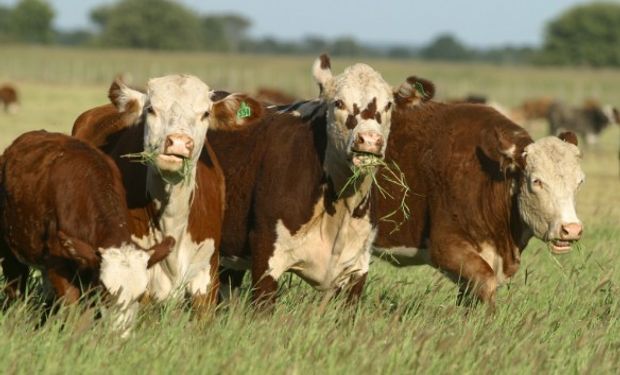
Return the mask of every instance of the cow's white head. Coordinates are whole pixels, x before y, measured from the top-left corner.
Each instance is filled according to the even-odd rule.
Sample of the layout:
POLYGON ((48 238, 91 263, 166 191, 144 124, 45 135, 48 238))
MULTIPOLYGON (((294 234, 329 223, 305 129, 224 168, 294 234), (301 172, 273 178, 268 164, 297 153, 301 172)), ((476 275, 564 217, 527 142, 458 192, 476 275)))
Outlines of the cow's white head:
MULTIPOLYGON (((580 166, 581 153, 577 146, 577 136, 570 131, 556 136, 545 137, 535 142, 522 134, 505 134, 497 133, 494 140, 496 157, 505 173, 520 171, 521 176, 519 186, 514 186, 518 193, 518 203, 519 213, 523 221, 536 237, 548 243, 553 253, 563 253, 570 250, 572 242, 580 239, 584 228, 576 213, 576 193, 586 177, 580 166)), ((488 155, 493 155, 493 151, 489 151, 488 155)))
POLYGON ((328 104, 327 117, 327 133, 328 151, 337 155, 336 159, 344 164, 359 164, 369 155, 383 157, 387 143, 390 130, 391 108, 394 101, 391 88, 378 72, 364 64, 356 64, 345 69, 343 73, 336 76, 332 76, 330 60, 325 54, 315 61, 313 68, 313 74, 321 89, 320 98, 328 104))
POLYGON ((150 79, 147 84, 146 93, 131 89, 119 79, 115 80, 109 90, 109 97, 120 113, 134 113, 136 121, 144 119, 144 148, 150 159, 149 161, 158 169, 166 181, 176 183, 188 174, 188 167, 192 171, 198 160, 205 141, 208 128, 218 121, 222 121, 221 117, 231 117, 237 121, 243 121, 255 118, 257 114, 251 110, 258 104, 248 97, 242 103, 240 97, 232 95, 215 103, 211 98, 212 93, 207 85, 195 76, 181 74, 150 79), (237 110, 241 105, 242 111, 237 110), (234 107, 235 111, 230 111, 234 107))

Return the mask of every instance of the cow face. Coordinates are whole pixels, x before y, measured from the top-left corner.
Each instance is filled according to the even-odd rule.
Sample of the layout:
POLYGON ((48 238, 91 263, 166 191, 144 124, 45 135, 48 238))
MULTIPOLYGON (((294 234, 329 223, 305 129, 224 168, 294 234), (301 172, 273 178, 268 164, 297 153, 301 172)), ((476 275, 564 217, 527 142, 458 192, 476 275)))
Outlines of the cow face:
POLYGON ((213 103, 210 98, 209 87, 198 78, 188 75, 171 75, 152 79, 148 81, 146 94, 130 89, 117 79, 113 84, 109 94, 111 100, 120 112, 139 112, 144 121, 145 126, 144 137, 144 148, 149 154, 153 164, 168 181, 179 181, 178 177, 187 172, 186 166, 195 164, 198 159, 204 143, 210 120, 210 113, 213 103))
POLYGON ((563 133, 558 137, 552 136, 543 138, 525 147, 523 154, 525 162, 519 197, 519 210, 522 218, 533 232, 535 236, 549 243, 551 250, 555 253, 563 253, 569 251, 572 242, 580 239, 583 227, 576 213, 575 204, 576 193, 584 180, 585 175, 580 166, 581 153, 577 147, 577 137, 572 133, 563 133))
POLYGON ((357 64, 348 68, 341 74, 337 76, 332 76, 329 59, 325 54, 315 61, 313 68, 313 74, 321 90, 320 98, 328 104, 327 119, 327 130, 328 152, 335 154, 335 159, 342 164, 362 164, 369 155, 383 158, 390 130, 390 122, 393 99, 390 86, 384 81, 380 74, 370 67, 364 64, 357 64))

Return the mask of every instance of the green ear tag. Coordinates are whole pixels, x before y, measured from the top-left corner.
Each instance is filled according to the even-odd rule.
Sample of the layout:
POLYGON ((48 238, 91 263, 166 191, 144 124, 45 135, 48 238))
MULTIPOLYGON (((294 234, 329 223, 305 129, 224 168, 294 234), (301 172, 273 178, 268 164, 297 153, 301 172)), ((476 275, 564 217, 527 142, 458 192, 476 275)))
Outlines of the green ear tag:
POLYGON ((238 119, 242 119, 247 118, 251 116, 251 109, 247 104, 245 101, 242 101, 236 115, 238 119))
POLYGON ((418 81, 415 82, 415 87, 416 91, 422 95, 423 97, 427 96, 427 95, 425 91, 422 83, 418 81))

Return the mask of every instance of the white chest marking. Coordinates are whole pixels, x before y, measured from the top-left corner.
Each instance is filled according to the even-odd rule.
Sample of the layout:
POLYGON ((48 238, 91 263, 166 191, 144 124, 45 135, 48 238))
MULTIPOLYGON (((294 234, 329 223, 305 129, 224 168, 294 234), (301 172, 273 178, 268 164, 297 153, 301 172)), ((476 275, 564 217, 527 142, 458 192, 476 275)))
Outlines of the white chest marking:
POLYGON ((362 218, 355 218, 350 215, 344 205, 337 204, 336 213, 332 216, 326 213, 323 208, 323 202, 319 201, 315 208, 313 217, 294 234, 289 231, 281 220, 277 222, 275 230, 277 237, 274 246, 274 252, 268 262, 270 268, 267 273, 277 280, 285 271, 292 270, 320 291, 344 286, 352 280, 368 272, 371 245, 377 232, 372 227, 368 214, 362 218))

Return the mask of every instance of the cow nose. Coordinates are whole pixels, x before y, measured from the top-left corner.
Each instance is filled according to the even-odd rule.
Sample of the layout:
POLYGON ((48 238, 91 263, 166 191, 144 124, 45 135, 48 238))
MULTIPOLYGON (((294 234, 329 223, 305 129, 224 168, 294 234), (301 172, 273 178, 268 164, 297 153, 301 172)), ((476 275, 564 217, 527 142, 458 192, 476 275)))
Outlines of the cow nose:
POLYGON ((378 155, 380 155, 384 144, 384 140, 383 136, 379 133, 372 131, 366 131, 357 133, 354 143, 353 147, 353 151, 362 152, 366 152, 378 155))
POLYGON ((562 224, 561 229, 561 239, 570 240, 578 240, 581 236, 583 231, 583 227, 582 224, 578 223, 569 223, 567 224, 562 224))
POLYGON ((164 151, 165 154, 174 155, 183 157, 187 158, 191 157, 194 147, 194 143, 193 139, 188 136, 184 134, 171 134, 166 137, 164 151))

